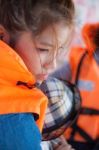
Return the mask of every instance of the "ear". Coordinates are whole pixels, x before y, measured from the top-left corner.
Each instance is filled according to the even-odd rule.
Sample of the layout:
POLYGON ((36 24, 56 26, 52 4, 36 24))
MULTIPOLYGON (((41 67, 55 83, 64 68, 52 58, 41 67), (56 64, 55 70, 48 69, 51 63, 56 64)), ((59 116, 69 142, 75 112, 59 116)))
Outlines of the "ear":
POLYGON ((0 24, 0 40, 1 40, 8 44, 10 39, 10 36, 6 29, 0 24))

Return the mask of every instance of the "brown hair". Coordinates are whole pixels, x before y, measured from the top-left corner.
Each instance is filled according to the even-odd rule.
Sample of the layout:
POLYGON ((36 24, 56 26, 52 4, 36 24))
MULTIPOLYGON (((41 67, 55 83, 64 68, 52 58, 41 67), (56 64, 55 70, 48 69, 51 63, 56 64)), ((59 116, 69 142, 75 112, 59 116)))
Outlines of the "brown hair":
POLYGON ((72 1, 73 0, 0 0, 0 24, 4 26, 4 27, 10 34, 20 32, 26 30, 32 30, 33 34, 38 34, 51 24, 63 21, 70 27, 73 25, 74 11, 74 5, 72 1))

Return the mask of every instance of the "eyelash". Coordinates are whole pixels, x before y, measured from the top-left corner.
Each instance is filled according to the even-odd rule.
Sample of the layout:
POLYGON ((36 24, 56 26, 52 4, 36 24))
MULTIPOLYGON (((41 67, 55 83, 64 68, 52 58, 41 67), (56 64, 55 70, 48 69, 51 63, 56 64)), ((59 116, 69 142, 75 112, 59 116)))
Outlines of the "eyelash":
POLYGON ((49 50, 48 49, 38 48, 36 49, 42 52, 49 52, 49 50))

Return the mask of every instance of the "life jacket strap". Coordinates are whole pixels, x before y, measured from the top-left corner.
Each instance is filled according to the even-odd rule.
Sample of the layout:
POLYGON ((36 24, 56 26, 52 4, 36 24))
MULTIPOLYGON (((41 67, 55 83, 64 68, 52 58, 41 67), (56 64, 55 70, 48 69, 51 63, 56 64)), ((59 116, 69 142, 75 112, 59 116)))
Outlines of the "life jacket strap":
POLYGON ((81 108, 80 114, 89 115, 99 115, 99 110, 98 110, 91 108, 90 108, 85 107, 81 108))
POLYGON ((74 136, 76 132, 77 133, 78 132, 87 142, 91 142, 91 143, 95 141, 82 129, 76 124, 74 123, 72 126, 73 130, 71 134, 70 140, 74 140, 74 136))

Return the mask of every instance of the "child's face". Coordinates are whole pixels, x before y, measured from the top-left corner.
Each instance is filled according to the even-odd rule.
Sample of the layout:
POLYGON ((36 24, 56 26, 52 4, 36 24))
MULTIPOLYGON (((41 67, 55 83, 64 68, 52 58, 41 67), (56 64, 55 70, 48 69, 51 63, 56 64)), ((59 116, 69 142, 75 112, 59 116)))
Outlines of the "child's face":
POLYGON ((68 29, 62 24, 58 24, 60 25, 54 25, 54 30, 51 28, 50 27, 45 30, 38 36, 37 35, 35 40, 30 32, 23 32, 20 37, 16 43, 14 48, 16 51, 21 57, 25 63, 30 72, 34 74, 38 81, 41 81, 45 79, 48 75, 50 73, 55 69, 56 65, 56 56, 58 49, 60 49, 65 43, 68 37, 68 29), (57 43, 57 48, 56 46, 57 43))

